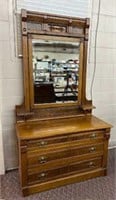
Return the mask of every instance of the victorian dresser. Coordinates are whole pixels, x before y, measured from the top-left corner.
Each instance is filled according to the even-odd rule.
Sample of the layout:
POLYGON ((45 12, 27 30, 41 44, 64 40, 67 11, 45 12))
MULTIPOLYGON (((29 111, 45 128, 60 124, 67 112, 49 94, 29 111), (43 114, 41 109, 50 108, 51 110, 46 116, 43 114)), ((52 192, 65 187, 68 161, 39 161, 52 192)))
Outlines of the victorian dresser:
POLYGON ((19 168, 21 188, 24 196, 35 193, 47 190, 68 184, 106 175, 107 173, 108 141, 109 141, 111 125, 92 115, 92 100, 86 100, 86 79, 87 57, 88 34, 89 28, 89 19, 85 19, 46 14, 22 10, 21 20, 22 24, 22 36, 23 58, 24 86, 24 103, 20 106, 16 106, 16 115, 17 119, 16 128, 18 142, 19 156, 19 168))

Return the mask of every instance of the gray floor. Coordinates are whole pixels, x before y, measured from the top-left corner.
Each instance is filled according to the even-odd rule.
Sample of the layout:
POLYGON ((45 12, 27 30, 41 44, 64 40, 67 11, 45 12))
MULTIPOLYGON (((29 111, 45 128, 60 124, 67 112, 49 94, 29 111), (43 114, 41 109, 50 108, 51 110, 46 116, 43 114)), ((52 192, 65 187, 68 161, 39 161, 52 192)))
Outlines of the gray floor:
POLYGON ((32 195, 24 198, 21 193, 19 182, 19 178, 17 170, 6 173, 6 175, 1 177, 1 188, 0 186, 1 192, 1 199, 8 200, 24 200, 22 199, 29 200, 116 200, 116 190, 115 186, 116 181, 115 172, 116 165, 115 161, 116 155, 116 150, 110 150, 109 153, 108 170, 108 174, 106 177, 102 177, 94 179, 79 183, 69 185, 52 190, 32 195))

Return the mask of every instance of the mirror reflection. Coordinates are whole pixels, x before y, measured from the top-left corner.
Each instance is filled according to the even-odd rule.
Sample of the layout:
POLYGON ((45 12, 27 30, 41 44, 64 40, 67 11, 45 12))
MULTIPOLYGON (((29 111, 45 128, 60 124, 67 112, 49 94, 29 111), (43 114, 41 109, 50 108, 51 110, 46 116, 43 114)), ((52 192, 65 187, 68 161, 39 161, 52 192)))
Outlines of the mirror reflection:
POLYGON ((41 39, 37 40, 33 39, 32 42, 33 67, 33 71, 34 97, 34 104, 45 103, 61 103, 78 101, 78 90, 79 70, 79 61, 80 43, 78 42, 55 41, 53 40, 43 40, 41 39))

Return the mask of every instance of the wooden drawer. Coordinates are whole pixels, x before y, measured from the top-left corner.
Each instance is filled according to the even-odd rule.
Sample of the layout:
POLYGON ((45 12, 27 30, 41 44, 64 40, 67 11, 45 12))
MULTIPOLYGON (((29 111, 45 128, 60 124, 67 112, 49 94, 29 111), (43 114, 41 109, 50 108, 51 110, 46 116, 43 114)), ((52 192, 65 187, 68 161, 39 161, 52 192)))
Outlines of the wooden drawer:
POLYGON ((55 137, 44 138, 36 140, 31 140, 27 142, 27 145, 28 151, 37 150, 39 149, 40 151, 44 149, 44 152, 46 148, 51 148, 53 150, 60 146, 61 149, 63 145, 64 146, 67 146, 72 145, 73 147, 73 143, 77 143, 77 142, 81 144, 86 142, 85 146, 88 142, 91 143, 101 143, 99 142, 103 141, 104 136, 104 132, 102 131, 89 131, 91 132, 80 133, 76 133, 68 134, 63 136, 55 137))
POLYGON ((86 161, 78 163, 77 161, 77 163, 75 162, 70 163, 69 168, 69 170, 72 174, 74 171, 74 173, 79 171, 79 172, 83 171, 87 170, 86 171, 101 167, 102 167, 102 162, 103 158, 101 157, 96 157, 96 158, 86 161))
POLYGON ((89 145, 82 147, 74 146, 74 147, 70 149, 70 148, 61 149, 54 151, 53 151, 46 153, 46 151, 44 152, 38 152, 40 151, 34 152, 30 152, 32 153, 28 152, 27 154, 28 158, 28 167, 30 167, 34 165, 42 165, 51 161, 60 159, 65 158, 87 154, 87 155, 90 154, 94 154, 99 152, 103 153, 103 143, 99 143, 101 144, 89 145))
POLYGON ((104 147, 103 143, 99 143, 101 144, 96 144, 84 146, 80 147, 76 146, 71 149, 70 150, 70 155, 71 157, 76 156, 81 156, 87 154, 85 155, 95 154, 99 152, 103 153, 103 149, 104 147))
POLYGON ((96 157, 98 158, 91 159, 87 161, 88 160, 81 162, 77 162, 76 164, 76 162, 69 165, 65 166, 61 168, 60 167, 56 169, 50 170, 44 170, 40 173, 39 171, 35 173, 35 171, 33 168, 33 172, 31 169, 31 173, 28 173, 28 183, 31 184, 38 182, 44 182, 50 180, 51 180, 62 177, 69 176, 73 174, 87 171, 96 169, 102 167, 102 157, 96 157))
POLYGON ((77 133, 71 134, 69 136, 70 141, 80 140, 89 139, 91 140, 99 138, 103 139, 104 138, 104 134, 105 132, 101 130, 97 130, 99 131, 93 131, 81 133, 77 133))
POLYGON ((34 140, 27 141, 29 142, 27 144, 28 150, 36 149, 40 149, 41 150, 43 148, 53 145, 63 143, 68 141, 68 135, 64 135, 66 136, 53 137, 45 138, 34 140))
POLYGON ((41 164, 39 165, 43 164, 42 165, 51 161, 63 158, 69 157, 70 155, 70 150, 69 150, 65 148, 66 149, 60 149, 56 151, 46 152, 47 151, 40 152, 38 151, 34 153, 35 152, 30 152, 32 153, 28 152, 27 156, 28 154, 28 165, 29 167, 33 165, 37 165, 41 164))

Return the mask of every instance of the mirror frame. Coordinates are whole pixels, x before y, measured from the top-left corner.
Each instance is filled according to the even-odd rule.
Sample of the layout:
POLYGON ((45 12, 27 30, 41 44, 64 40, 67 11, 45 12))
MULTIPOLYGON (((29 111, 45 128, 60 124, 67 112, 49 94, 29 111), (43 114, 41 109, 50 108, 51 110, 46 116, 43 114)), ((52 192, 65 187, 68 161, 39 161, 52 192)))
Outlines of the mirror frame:
POLYGON ((37 108, 47 108, 54 107, 67 106, 76 105, 80 105, 81 99, 81 85, 82 75, 83 71, 82 73, 83 66, 82 68, 83 63, 81 62, 80 61, 79 68, 79 76, 78 93, 78 97, 77 101, 73 102, 63 102, 65 103, 59 102, 58 104, 56 103, 46 103, 42 104, 44 103, 35 104, 34 101, 34 97, 33 80, 33 76, 32 59, 32 40, 35 39, 37 40, 38 39, 50 40, 50 39, 54 41, 59 40, 59 41, 80 42, 80 51, 79 60, 81 61, 83 60, 82 56, 83 58, 83 52, 82 54, 83 46, 83 42, 79 41, 81 40, 77 38, 71 38, 56 36, 54 36, 50 37, 52 36, 40 35, 36 35, 33 34, 29 35, 28 39, 29 53, 29 75, 30 91, 30 99, 31 107, 32 109, 37 108))
POLYGON ((16 112, 17 116, 27 116, 37 112, 40 113, 39 117, 44 116, 43 112, 45 112, 46 107, 46 116, 54 116, 58 109, 64 114, 62 115, 67 115, 70 110, 70 115, 77 115, 80 113, 91 113, 93 108, 92 104, 92 100, 86 100, 86 81, 87 59, 88 40, 89 26, 89 18, 81 18, 65 16, 56 15, 37 12, 22 10, 21 15, 22 38, 22 50, 23 58, 24 92, 24 103, 20 106, 16 106, 16 112), (79 98, 78 102, 70 103, 60 103, 58 104, 54 103, 40 104, 34 105, 32 94, 32 80, 31 76, 32 70, 32 61, 30 62, 32 56, 31 55, 30 51, 32 51, 32 38, 36 38, 41 36, 42 37, 47 37, 49 36, 62 38, 66 40, 75 39, 79 40, 81 44, 80 49, 80 72, 79 91, 79 98), (39 111, 36 110, 39 109, 39 111))

